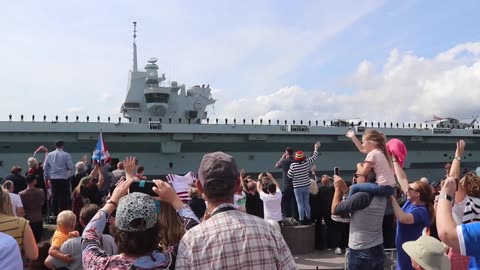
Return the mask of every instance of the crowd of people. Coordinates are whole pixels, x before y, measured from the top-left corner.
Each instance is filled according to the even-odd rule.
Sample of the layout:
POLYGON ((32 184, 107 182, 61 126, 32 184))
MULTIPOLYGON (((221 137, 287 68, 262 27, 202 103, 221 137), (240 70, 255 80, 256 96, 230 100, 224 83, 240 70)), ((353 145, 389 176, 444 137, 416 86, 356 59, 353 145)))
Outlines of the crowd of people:
POLYGON ((480 269, 480 251, 477 244, 480 239, 480 177, 473 172, 461 173, 461 159, 466 145, 463 140, 458 141, 454 159, 446 168, 445 178, 431 183, 426 179, 411 182, 403 169, 408 151, 400 139, 387 140, 383 134, 373 129, 364 132, 361 142, 351 130, 346 135, 366 157, 357 164, 355 173, 351 179, 342 178, 337 170, 333 176, 318 173, 315 165, 321 145, 316 141, 310 158, 304 151, 287 148, 274 167, 282 169, 282 187, 269 171, 255 177, 238 168, 234 157, 222 152, 206 153, 200 162, 198 173, 189 172, 184 175, 169 174, 164 180, 147 180, 144 167, 138 165, 135 157, 128 157, 116 164, 115 170, 106 162, 91 163, 86 155, 74 165, 71 157, 64 149, 64 141, 55 141, 55 150, 51 152, 43 146, 36 150, 46 152, 42 164, 32 157, 28 158, 28 170, 24 175, 20 166, 14 166, 9 175, 5 176, 0 191, 0 268, 7 269, 91 269, 297 269, 291 252, 282 235, 281 227, 290 225, 315 226, 315 247, 346 255, 348 269, 383 269, 386 263, 386 250, 396 250, 396 269, 480 269), (56 229, 51 239, 45 241, 43 225, 51 216, 55 217, 56 229))

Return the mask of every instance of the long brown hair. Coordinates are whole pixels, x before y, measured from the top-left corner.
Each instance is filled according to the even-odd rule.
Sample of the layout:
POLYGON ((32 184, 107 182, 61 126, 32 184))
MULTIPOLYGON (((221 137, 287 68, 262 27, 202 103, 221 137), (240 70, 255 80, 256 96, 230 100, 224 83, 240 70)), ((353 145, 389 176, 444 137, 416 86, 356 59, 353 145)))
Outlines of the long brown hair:
POLYGON ((390 155, 387 150, 386 142, 387 142, 386 136, 382 133, 374 129, 369 129, 365 131, 364 136, 366 140, 370 140, 376 143, 378 148, 380 149, 385 156, 389 163, 390 167, 392 167, 392 163, 390 155))
POLYGON ((421 181, 416 181, 417 188, 418 189, 414 190, 420 194, 420 200, 425 203, 425 205, 429 214, 430 222, 431 223, 434 221, 435 217, 435 210, 432 202, 433 196, 433 194, 429 184, 426 183, 421 181))
POLYGON ((160 241, 159 246, 164 250, 171 246, 178 244, 185 233, 185 230, 180 218, 173 207, 169 203, 160 202, 160 214, 158 215, 158 219, 160 226, 160 241))

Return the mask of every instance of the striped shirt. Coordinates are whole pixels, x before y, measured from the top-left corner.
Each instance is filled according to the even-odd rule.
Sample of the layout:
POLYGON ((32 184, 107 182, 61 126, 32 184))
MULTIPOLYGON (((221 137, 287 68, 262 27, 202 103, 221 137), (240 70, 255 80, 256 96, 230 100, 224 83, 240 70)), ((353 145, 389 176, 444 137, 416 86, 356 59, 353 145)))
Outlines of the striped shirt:
POLYGON ((25 219, 20 217, 10 216, 4 214, 0 214, 0 232, 2 232, 11 236, 16 240, 20 248, 20 250, 23 250, 23 237, 25 228, 28 223, 29 222, 25 219))
POLYGON ((173 174, 169 174, 166 176, 167 180, 172 186, 181 200, 185 203, 186 203, 191 200, 188 193, 193 184, 196 180, 196 177, 194 173, 190 172, 183 176, 173 174))
POLYGON ((480 199, 478 198, 467 196, 468 199, 465 206, 463 220, 463 224, 466 224, 472 222, 479 222, 480 220, 480 199))
POLYGON ((50 179, 68 179, 70 175, 70 172, 74 169, 71 156, 67 153, 61 149, 57 149, 49 153, 46 159, 44 166, 44 170, 45 178, 50 179))
POLYGON ((289 170, 288 171, 288 177, 292 178, 293 186, 294 188, 298 188, 311 185, 310 184, 310 180, 309 175, 310 166, 313 165, 316 160, 318 155, 318 151, 314 151, 313 155, 306 160, 304 161, 292 163, 289 170))

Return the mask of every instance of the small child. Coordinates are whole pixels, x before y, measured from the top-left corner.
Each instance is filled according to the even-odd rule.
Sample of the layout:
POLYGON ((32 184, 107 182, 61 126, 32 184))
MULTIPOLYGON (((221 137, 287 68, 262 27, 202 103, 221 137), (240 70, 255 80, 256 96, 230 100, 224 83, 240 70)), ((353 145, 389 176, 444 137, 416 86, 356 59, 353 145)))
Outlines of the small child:
POLYGON ((57 229, 54 233, 51 240, 51 246, 48 252, 49 255, 57 259, 70 264, 73 260, 72 254, 64 254, 59 251, 61 245, 69 239, 73 237, 79 237, 79 232, 75 231, 76 219, 76 215, 72 211, 66 210, 59 213, 57 217, 57 229))
POLYGON ((373 168, 376 175, 376 183, 365 183, 352 185, 350 189, 349 196, 350 196, 358 192, 367 192, 376 196, 383 196, 388 198, 393 195, 395 188, 396 182, 390 156, 387 149, 385 135, 375 130, 371 129, 366 131, 362 137, 362 142, 358 141, 352 129, 348 131, 346 136, 351 138, 361 153, 367 154, 367 156, 364 163, 357 164, 357 170, 360 175, 367 176, 373 168))

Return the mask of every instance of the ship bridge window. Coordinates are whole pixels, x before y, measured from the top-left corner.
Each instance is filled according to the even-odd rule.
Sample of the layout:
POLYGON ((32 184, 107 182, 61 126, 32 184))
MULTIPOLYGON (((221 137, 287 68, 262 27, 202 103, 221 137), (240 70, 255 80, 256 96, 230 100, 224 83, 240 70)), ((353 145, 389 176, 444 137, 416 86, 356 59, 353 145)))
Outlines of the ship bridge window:
POLYGON ((140 108, 140 104, 139 103, 131 102, 125 102, 124 104, 124 108, 129 109, 138 109, 140 108))
POLYGON ((434 134, 451 134, 451 129, 447 128, 434 128, 433 131, 434 134))
POLYGON ((160 93, 147 93, 145 94, 146 102, 149 103, 168 103, 170 94, 160 93))
POLYGON ((194 111, 190 110, 186 112, 186 117, 190 119, 193 119, 198 117, 198 111, 194 111))
POLYGON ((309 127, 304 125, 291 125, 290 127, 290 131, 295 132, 307 132, 309 131, 309 127))

